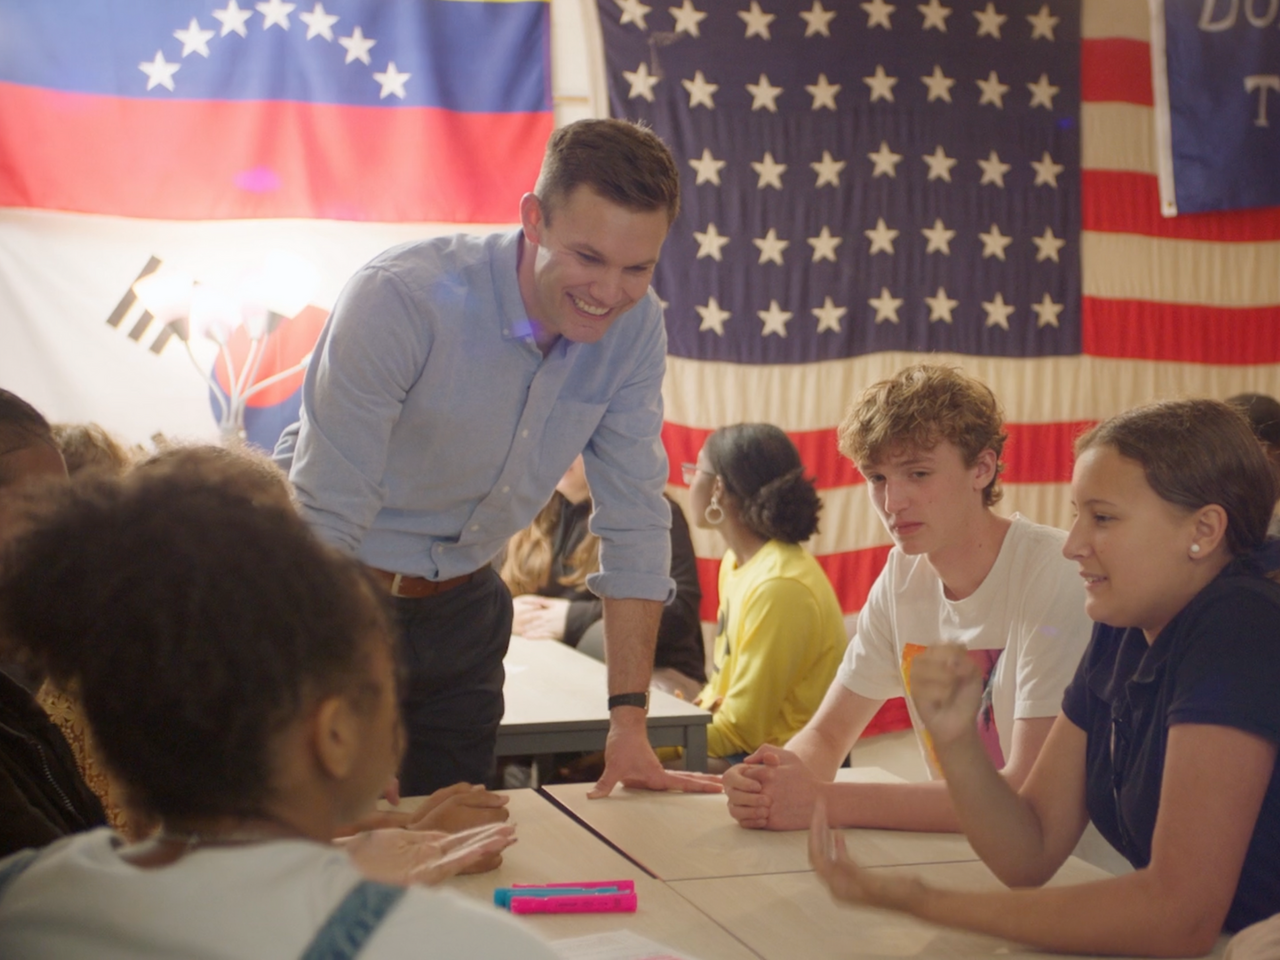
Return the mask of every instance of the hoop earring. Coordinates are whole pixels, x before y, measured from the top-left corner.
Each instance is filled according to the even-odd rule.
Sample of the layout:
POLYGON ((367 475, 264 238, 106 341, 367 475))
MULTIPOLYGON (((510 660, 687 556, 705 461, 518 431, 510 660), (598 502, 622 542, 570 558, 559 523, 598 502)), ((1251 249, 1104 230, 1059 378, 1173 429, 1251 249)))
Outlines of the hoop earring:
POLYGON ((714 526, 721 524, 725 518, 725 512, 718 500, 718 495, 713 494, 710 502, 704 511, 704 517, 707 522, 714 526))

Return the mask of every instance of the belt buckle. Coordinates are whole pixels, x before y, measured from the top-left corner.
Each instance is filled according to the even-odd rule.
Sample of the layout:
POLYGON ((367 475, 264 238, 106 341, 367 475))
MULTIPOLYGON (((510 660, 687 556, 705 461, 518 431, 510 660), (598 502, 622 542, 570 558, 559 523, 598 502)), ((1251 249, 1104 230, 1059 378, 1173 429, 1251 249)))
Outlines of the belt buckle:
POLYGON ((400 587, 403 577, 402 573, 394 573, 390 587, 390 592, 392 596, 400 597, 404 596, 400 592, 400 587))

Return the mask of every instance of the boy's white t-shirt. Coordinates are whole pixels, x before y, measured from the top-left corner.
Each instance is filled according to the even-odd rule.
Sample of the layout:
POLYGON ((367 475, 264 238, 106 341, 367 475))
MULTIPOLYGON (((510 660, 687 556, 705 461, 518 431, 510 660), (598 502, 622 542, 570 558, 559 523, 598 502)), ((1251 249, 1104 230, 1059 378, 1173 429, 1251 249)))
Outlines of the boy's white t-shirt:
MULTIPOLYGON (((313 842, 289 840, 242 846, 198 848, 169 866, 143 870, 119 858, 117 837, 106 827, 59 841, 0 892, 0 956, 8 960, 121 960, 128 958, 182 957, 188 960, 241 960, 300 956, 330 913, 362 877, 342 850, 313 842)), ((386 915, 360 954, 361 960, 421 960, 554 960, 556 953, 516 920, 497 909, 450 893, 414 887, 386 915)))
POLYGON ((1089 640, 1093 624, 1084 611, 1084 589, 1077 565, 1062 555, 1066 532, 1031 522, 1015 513, 994 565, 978 589, 962 601, 947 600, 943 583, 924 555, 911 556, 894 546, 857 619, 856 634, 847 649, 836 679, 852 692, 876 701, 905 695, 912 722, 932 777, 941 775, 922 723, 909 696, 909 668, 912 657, 922 649, 942 642, 965 645, 982 668, 985 686, 984 705, 978 720, 986 748, 999 768, 1010 755, 1014 719, 1055 716, 1089 640))

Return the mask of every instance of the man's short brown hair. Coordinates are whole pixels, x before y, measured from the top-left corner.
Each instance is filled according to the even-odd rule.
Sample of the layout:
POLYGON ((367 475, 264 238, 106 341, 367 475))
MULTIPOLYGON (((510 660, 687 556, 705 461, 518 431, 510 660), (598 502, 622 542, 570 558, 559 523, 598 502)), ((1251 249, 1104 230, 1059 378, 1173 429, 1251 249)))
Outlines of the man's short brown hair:
POLYGON ((1008 434, 1003 431, 1003 413, 992 391, 984 384, 964 374, 960 369, 944 365, 920 364, 904 368, 894 376, 864 389, 838 429, 838 450, 861 469, 879 461, 899 447, 927 450, 946 440, 959 449, 966 467, 972 467, 985 449, 993 449, 997 459, 995 476, 983 491, 984 504, 991 507, 1003 496, 998 479, 1005 465, 999 460, 1008 434))
POLYGON ((549 222, 556 207, 579 185, 589 186, 602 197, 628 210, 645 212, 665 209, 669 225, 677 217, 680 205, 678 169, 668 147, 652 130, 635 123, 614 119, 591 119, 576 122, 555 130, 549 138, 542 166, 534 192, 541 202, 544 215, 549 222))

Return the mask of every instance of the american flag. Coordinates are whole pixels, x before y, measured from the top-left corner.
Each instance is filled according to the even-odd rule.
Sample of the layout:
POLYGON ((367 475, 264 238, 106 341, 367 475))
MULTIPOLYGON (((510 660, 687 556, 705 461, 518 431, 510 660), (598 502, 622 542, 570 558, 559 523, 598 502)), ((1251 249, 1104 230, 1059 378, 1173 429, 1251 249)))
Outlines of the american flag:
MULTIPOLYGON (((648 121, 672 146, 682 171, 685 203, 653 283, 667 306, 670 344, 664 439, 673 464, 692 461, 710 429, 746 419, 779 423, 795 439, 826 500, 823 527, 811 543, 849 614, 860 608, 890 544, 861 487, 861 477, 836 451, 834 430, 857 390, 926 355, 961 366, 993 387, 1005 406, 1010 431, 1002 508, 1057 526, 1068 525, 1072 439, 1087 424, 1153 397, 1280 391, 1280 210, 1161 219, 1152 146, 1151 72, 1146 0, 802 0, 598 0, 613 114, 648 121)), ((704 619, 715 618, 715 570, 724 546, 711 534, 694 531, 704 582, 704 619)), ((677 465, 670 476, 674 496, 682 493, 677 465)))

